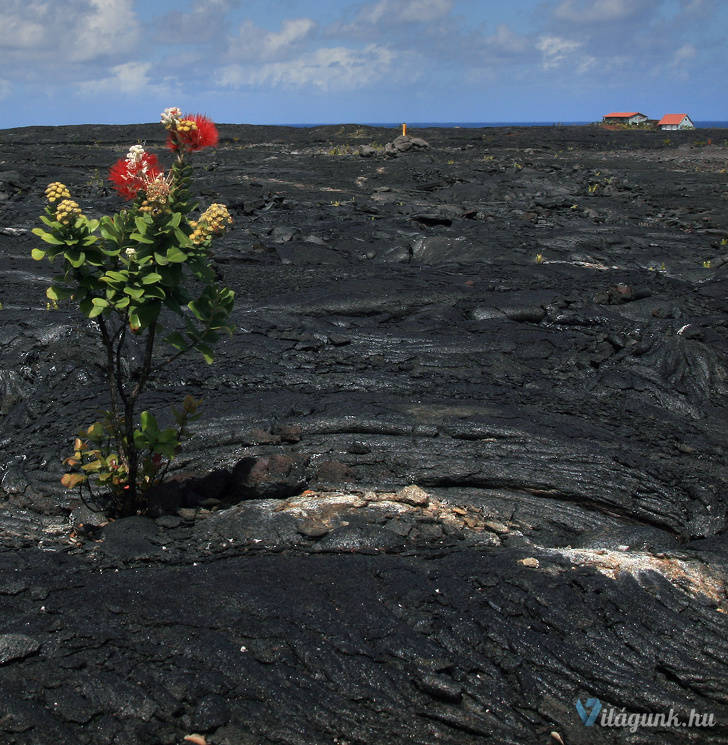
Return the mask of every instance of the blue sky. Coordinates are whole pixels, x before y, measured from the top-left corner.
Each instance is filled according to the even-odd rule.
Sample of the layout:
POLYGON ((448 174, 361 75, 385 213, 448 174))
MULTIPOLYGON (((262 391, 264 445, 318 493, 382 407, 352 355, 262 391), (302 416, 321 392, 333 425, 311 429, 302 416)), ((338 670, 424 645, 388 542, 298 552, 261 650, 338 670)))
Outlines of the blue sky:
POLYGON ((500 121, 592 121, 609 112, 638 110, 651 117, 686 112, 695 120, 728 120, 728 33, 728 1, 717 0, 339 0, 0 0, 0 128, 37 124, 154 122, 167 105, 207 114, 218 122, 257 123, 500 121))

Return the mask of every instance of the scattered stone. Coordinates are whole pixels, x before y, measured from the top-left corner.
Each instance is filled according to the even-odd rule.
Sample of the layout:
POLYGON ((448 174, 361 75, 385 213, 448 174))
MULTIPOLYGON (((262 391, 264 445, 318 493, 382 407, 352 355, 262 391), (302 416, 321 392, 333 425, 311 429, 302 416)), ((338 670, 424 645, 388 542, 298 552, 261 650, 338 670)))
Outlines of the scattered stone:
POLYGON ((200 734, 195 733, 184 736, 183 740, 192 744, 193 745, 207 745, 207 741, 205 737, 200 734))
POLYGON ((493 520, 488 520, 484 522, 484 526, 498 534, 505 534, 510 532, 508 526, 501 522, 493 520))
POLYGON ((351 454, 365 455, 371 452, 371 448, 367 444, 360 441, 353 441, 347 448, 347 452, 351 454))
POLYGON ((533 557, 529 557, 521 559, 517 562, 524 566, 531 568, 539 568, 540 564, 539 560, 533 557))
POLYGON ((457 703, 461 702, 463 689, 461 685, 451 679, 444 676, 431 673, 421 675, 416 681, 416 684, 422 691, 435 698, 453 703, 457 703))
POLYGON ((418 486, 416 485, 409 485, 396 493, 396 501, 415 506, 427 506, 430 498, 427 492, 418 486))
POLYGON ((181 517, 173 515, 162 515, 155 520, 157 525, 162 528, 172 529, 178 527, 182 522, 181 517))
POLYGON ((453 223, 450 217, 429 213, 420 213, 412 216, 413 220, 427 226, 436 226, 438 225, 449 226, 453 223))
POLYGON ((298 456, 280 455, 244 458, 236 464, 232 472, 229 489, 234 499, 265 499, 269 498, 284 499, 299 493, 306 488, 306 477, 305 473, 307 460, 298 456))
POLYGON ((16 660, 20 660, 34 654, 39 650, 41 645, 39 641, 31 637, 21 634, 0 634, 0 665, 4 665, 16 660))
POLYGON ((272 229, 271 238, 274 243, 279 244, 286 243, 294 239, 301 232, 298 228, 291 226, 276 226, 272 229))
POLYGON ((307 537, 316 539, 322 537, 330 532, 330 528, 322 523, 317 522, 313 520, 298 521, 296 526, 298 533, 307 537))

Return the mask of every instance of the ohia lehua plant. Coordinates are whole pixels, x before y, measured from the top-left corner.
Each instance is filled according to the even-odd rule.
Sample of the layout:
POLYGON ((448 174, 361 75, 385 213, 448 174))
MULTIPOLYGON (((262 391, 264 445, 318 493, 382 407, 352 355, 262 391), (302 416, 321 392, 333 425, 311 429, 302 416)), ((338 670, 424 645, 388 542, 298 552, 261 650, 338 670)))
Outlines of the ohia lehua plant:
POLYGON ((70 298, 97 329, 105 352, 104 368, 111 406, 100 419, 78 433, 62 482, 66 488, 78 488, 85 501, 87 494, 113 514, 126 515, 145 511, 147 490, 161 481, 178 451, 190 421, 196 417, 199 400, 187 395, 179 409, 173 409, 174 425, 163 429, 150 411, 136 413, 142 392, 155 373, 187 352, 199 352, 208 364, 213 362, 213 346, 222 333, 233 333, 227 322, 233 306, 234 292, 218 283, 210 258, 210 243, 233 223, 225 205, 212 203, 195 221, 192 217, 198 207, 190 197, 192 170, 187 155, 218 143, 218 132, 213 122, 203 115, 185 115, 176 106, 162 112, 161 122, 167 131, 167 147, 177 156, 166 173, 155 156, 140 145, 131 146, 126 156, 110 167, 109 178, 119 195, 131 204, 112 216, 89 220, 64 184, 55 181, 46 188, 47 207, 40 218, 46 227, 32 230, 47 246, 32 249, 33 259, 61 260, 61 270, 45 293, 52 304, 70 298), (167 354, 160 359, 155 354, 158 340, 167 344, 167 354))

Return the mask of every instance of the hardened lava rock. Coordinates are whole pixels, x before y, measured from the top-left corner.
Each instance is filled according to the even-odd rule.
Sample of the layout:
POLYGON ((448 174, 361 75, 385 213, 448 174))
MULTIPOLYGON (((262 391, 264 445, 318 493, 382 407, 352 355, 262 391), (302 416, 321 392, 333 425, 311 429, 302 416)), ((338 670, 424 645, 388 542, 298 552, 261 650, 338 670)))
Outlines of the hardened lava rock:
POLYGON ((169 365, 152 380, 144 406, 161 416, 189 393, 204 400, 169 481, 153 493, 148 514, 114 521, 58 483, 76 432, 106 407, 102 353, 91 321, 44 297, 52 269, 29 258, 46 185, 60 181, 89 218, 120 207, 105 171, 132 142, 161 153, 165 143, 156 125, 21 128, 0 133, 0 247, 3 257, 0 320, 0 737, 6 745, 170 745, 188 741, 216 745, 400 745, 404 743, 539 745, 721 745, 728 741, 728 660, 727 391, 725 132, 610 132, 597 127, 411 130, 407 133, 353 125, 310 128, 219 126, 220 144, 196 158, 194 181, 201 210, 226 203, 234 226, 214 247, 215 270, 236 293, 233 336, 218 347, 215 365, 188 359, 169 365), (609 726, 608 713, 667 714, 687 723, 690 713, 715 716, 713 726, 609 726), (575 702, 593 712, 597 698, 605 715, 586 727, 575 702))

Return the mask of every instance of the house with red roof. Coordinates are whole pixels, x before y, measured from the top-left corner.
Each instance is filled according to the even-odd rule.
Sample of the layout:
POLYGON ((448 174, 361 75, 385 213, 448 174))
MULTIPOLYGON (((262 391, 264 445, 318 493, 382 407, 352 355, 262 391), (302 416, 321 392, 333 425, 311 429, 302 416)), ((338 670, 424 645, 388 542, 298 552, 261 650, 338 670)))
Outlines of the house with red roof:
POLYGON ((646 123, 649 117, 639 112, 614 112, 608 114, 603 117, 603 122, 610 124, 618 124, 631 125, 646 123))
POLYGON ((694 129, 695 125, 687 114, 682 113, 678 114, 665 114, 658 123, 658 127, 663 130, 671 130, 694 129))

